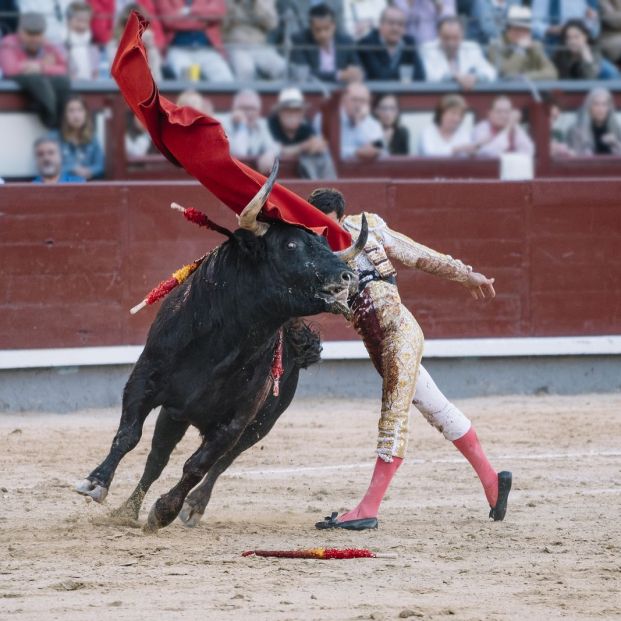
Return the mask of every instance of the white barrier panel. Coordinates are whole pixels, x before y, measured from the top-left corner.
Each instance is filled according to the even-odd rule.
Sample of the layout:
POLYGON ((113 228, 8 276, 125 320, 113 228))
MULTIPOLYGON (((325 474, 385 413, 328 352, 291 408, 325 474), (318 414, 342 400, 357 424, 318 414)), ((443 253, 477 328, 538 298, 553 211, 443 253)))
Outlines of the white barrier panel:
MULTIPOLYGON (((609 335, 607 336, 498 338, 438 339, 425 341, 424 358, 459 358, 599 355, 621 355, 621 335, 609 335)), ((135 363, 142 351, 143 346, 112 346, 106 347, 61 348, 39 349, 0 350, 0 369, 16 369, 85 366, 103 366, 135 363)), ((325 341, 323 345, 322 359, 327 360, 365 360, 368 355, 361 341, 325 341)))

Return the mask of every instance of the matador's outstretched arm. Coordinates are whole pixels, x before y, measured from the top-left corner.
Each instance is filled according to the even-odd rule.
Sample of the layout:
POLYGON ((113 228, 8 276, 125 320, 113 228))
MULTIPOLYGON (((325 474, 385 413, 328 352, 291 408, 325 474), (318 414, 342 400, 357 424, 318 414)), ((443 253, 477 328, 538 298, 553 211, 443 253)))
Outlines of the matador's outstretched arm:
POLYGON ((428 273, 450 280, 462 283, 466 282, 472 270, 472 266, 467 266, 461 261, 427 247, 398 232, 391 230, 388 226, 380 228, 383 244, 389 257, 397 260, 407 266, 416 268, 428 273))
POLYGON ((385 225, 378 231, 381 235, 386 252, 391 257, 410 267, 414 267, 423 271, 464 285, 475 299, 481 299, 495 296, 495 291, 493 285, 495 279, 490 279, 482 274, 473 271, 472 267, 450 256, 438 252, 421 244, 398 232, 392 230, 385 225))

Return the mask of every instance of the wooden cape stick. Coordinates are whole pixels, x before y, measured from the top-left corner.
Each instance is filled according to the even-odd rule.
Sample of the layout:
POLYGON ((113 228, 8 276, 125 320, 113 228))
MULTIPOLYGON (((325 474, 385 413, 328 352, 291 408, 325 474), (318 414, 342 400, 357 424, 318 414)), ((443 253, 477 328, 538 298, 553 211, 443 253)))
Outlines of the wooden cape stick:
POLYGON ((293 550, 254 550, 243 552, 241 555, 245 557, 252 556, 283 558, 317 559, 322 560, 343 559, 364 558, 373 558, 396 559, 397 555, 393 553, 378 553, 365 549, 345 548, 347 549, 327 548, 309 548, 311 549, 293 550))

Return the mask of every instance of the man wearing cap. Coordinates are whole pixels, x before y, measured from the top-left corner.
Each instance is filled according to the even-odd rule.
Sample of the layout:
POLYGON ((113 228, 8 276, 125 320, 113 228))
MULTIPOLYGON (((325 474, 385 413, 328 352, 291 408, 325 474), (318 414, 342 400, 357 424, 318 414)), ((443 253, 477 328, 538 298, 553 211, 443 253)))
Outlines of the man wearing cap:
POLYGON ((296 87, 282 89, 279 95, 277 107, 268 120, 268 126, 272 136, 280 147, 280 154, 286 158, 296 158, 299 165, 300 173, 304 178, 317 179, 336 178, 336 172, 326 143, 322 136, 317 134, 314 128, 305 118, 305 104, 302 92, 296 87))
POLYGON ((489 55, 490 60, 499 71, 502 78, 509 79, 519 79, 521 75, 530 80, 556 80, 558 76, 556 68, 546 54, 542 44, 532 38, 531 32, 532 24, 531 8, 519 6, 511 6, 508 13, 506 25, 502 39, 495 40, 490 44, 489 55))
POLYGON ((5 36, 0 42, 0 69, 6 78, 14 79, 34 101, 38 113, 44 125, 49 128, 58 128, 62 116, 62 111, 70 90, 70 82, 67 75, 68 69, 64 53, 61 49, 46 41, 45 36, 46 21, 44 16, 38 13, 26 13, 21 15, 17 34, 5 36))

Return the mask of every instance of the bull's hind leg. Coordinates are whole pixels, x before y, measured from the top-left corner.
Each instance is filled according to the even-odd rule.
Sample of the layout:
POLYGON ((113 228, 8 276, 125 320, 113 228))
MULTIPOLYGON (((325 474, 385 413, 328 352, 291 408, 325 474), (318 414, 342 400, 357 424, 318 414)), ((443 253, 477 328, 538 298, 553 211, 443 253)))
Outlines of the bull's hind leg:
POLYGON ((175 447, 185 434, 188 428, 189 422, 174 420, 167 409, 163 406, 158 417, 154 431, 151 448, 145 466, 143 474, 138 484, 128 499, 112 513, 117 517, 124 517, 137 519, 144 498, 151 485, 158 479, 169 460, 171 454, 175 447))
POLYGON ((201 446, 184 464, 183 474, 179 482, 167 493, 161 496, 152 507, 145 528, 145 532, 154 532, 160 528, 168 525, 177 517, 188 494, 202 479, 209 470, 220 458, 231 450, 242 434, 252 416, 251 412, 236 416, 224 427, 215 432, 212 437, 203 439, 201 446))
POLYGON ((202 483, 188 495, 179 517, 189 528, 198 525, 205 511, 211 497, 214 486, 220 475, 225 472, 238 456, 251 447, 267 435, 281 415, 289 407, 297 387, 299 369, 295 369, 282 385, 279 398, 275 401, 270 400, 262 409, 254 420, 245 430, 235 446, 211 467, 202 483))
POLYGON ((87 478, 76 485, 76 491, 81 494, 89 496, 98 502, 102 502, 106 497, 117 467, 123 457, 137 445, 141 437, 144 422, 149 413, 157 404, 153 403, 149 386, 150 382, 144 379, 142 375, 148 375, 148 368, 143 371, 143 367, 137 365, 125 388, 123 398, 123 408, 120 423, 108 454, 102 463, 89 474, 87 478))

